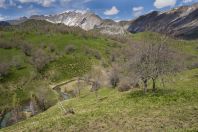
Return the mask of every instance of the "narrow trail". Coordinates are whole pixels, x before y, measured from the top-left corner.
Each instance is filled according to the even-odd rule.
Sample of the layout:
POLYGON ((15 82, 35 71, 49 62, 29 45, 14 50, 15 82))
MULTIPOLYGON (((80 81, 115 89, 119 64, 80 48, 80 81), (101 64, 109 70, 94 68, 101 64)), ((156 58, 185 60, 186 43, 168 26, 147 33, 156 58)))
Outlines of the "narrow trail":
POLYGON ((55 85, 51 85, 51 87, 54 91, 55 90, 60 87, 63 86, 67 85, 76 81, 84 81, 89 83, 90 85, 93 81, 92 80, 88 80, 81 78, 74 78, 70 80, 68 80, 66 81, 55 85))

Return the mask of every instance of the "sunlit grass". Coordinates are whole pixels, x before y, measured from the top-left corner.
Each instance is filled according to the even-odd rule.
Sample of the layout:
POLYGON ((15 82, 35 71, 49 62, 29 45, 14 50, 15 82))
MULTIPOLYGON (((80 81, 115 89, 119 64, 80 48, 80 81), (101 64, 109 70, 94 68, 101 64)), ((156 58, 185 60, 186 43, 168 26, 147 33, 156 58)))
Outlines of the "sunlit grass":
POLYGON ((76 114, 72 115, 64 115, 63 112, 58 104, 45 112, 27 120, 5 129, 2 129, 2 131, 96 131, 94 130, 101 131, 145 131, 149 130, 150 131, 196 131, 198 128, 198 114, 197 116, 198 108, 198 100, 197 96, 198 94, 197 83, 198 77, 197 79, 198 70, 196 69, 190 71, 186 71, 176 76, 174 82, 167 82, 165 88, 158 86, 158 92, 154 94, 150 91, 145 95, 143 94, 141 89, 138 89, 127 92, 121 93, 115 89, 107 88, 102 88, 99 92, 99 97, 100 98, 96 99, 95 94, 87 91, 79 97, 68 100, 62 102, 65 108, 73 108, 76 114))

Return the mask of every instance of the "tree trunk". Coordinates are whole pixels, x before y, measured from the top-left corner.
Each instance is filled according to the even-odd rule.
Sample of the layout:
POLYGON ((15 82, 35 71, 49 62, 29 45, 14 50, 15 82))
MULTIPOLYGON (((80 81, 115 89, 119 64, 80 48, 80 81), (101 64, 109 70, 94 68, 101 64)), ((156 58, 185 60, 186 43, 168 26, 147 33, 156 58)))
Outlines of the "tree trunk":
POLYGON ((147 92, 147 79, 146 79, 142 82, 144 82, 144 94, 148 93, 147 92))
POLYGON ((14 108, 14 110, 12 112, 14 119, 15 124, 17 121, 18 123, 19 113, 19 108, 14 108))
POLYGON ((153 83, 153 87, 152 91, 155 92, 156 92, 156 79, 152 79, 153 83))
POLYGON ((35 111, 33 99, 30 101, 30 107, 29 105, 32 115, 35 115, 35 111))

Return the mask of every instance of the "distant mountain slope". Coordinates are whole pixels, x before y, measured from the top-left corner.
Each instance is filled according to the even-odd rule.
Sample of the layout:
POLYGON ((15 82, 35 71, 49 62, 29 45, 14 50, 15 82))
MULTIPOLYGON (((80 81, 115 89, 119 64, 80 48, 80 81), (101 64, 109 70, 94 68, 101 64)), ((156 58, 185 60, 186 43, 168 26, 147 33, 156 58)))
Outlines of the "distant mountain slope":
MULTIPOLYGON (((91 12, 83 11, 69 11, 59 14, 55 15, 45 16, 42 18, 50 22, 55 23, 60 23, 64 24, 68 26, 73 26, 80 27, 85 30, 89 30, 93 29, 96 25, 100 25, 102 23, 102 19, 98 16, 91 12)), ((33 18, 35 17, 30 17, 33 18)))
POLYGON ((17 25, 22 23, 28 20, 28 18, 26 17, 21 17, 21 18, 13 20, 8 20, 7 22, 11 25, 17 25))
POLYGON ((128 31, 135 33, 136 32, 150 31, 162 33, 171 35, 177 37, 185 38, 187 39, 191 39, 198 38, 198 4, 195 4, 191 6, 184 6, 177 8, 171 10, 166 12, 160 12, 154 11, 146 15, 140 17, 133 21, 128 29, 128 31))
POLYGON ((58 24, 63 24, 67 26, 74 27, 79 27, 87 31, 90 30, 96 29, 105 34, 112 34, 114 35, 119 34, 123 34, 126 32, 129 25, 129 23, 127 26, 122 24, 123 23, 112 21, 114 20, 105 20, 101 18, 92 12, 86 11, 78 11, 73 10, 75 11, 67 11, 63 13, 52 15, 34 15, 29 18, 25 17, 15 20, 13 20, 7 21, 12 25, 19 25, 19 24, 31 19, 38 20, 45 20, 51 23, 58 24))
POLYGON ((125 30, 129 27, 125 28, 118 23, 112 20, 108 19, 109 20, 104 20, 92 12, 86 11, 80 11, 76 10, 78 11, 67 11, 63 13, 54 15, 44 16, 43 15, 39 16, 31 16, 30 19, 45 20, 52 23, 60 23, 66 25, 66 26, 79 27, 87 31, 90 30, 95 29, 99 29, 100 32, 106 34, 112 34, 114 35, 119 34, 123 34, 128 30, 125 30))
POLYGON ((8 22, 4 21, 0 21, 0 26, 9 26, 10 24, 8 22))
POLYGON ((154 11, 145 15, 141 16, 138 18, 134 20, 130 21, 126 21, 116 22, 112 20, 108 19, 103 19, 101 18, 97 15, 92 12, 86 11, 72 10, 74 11, 67 11, 59 14, 51 15, 36 15, 29 17, 31 18, 23 17, 17 20, 6 21, 8 22, 12 25, 17 25, 26 21, 30 19, 40 20, 44 20, 55 24, 63 24, 70 27, 79 27, 87 31, 90 30, 97 30, 103 34, 118 35, 124 34, 128 31, 132 33, 148 31, 161 33, 185 39, 197 39, 198 37, 198 3, 190 6, 184 6, 177 8, 164 12, 160 12, 154 11))

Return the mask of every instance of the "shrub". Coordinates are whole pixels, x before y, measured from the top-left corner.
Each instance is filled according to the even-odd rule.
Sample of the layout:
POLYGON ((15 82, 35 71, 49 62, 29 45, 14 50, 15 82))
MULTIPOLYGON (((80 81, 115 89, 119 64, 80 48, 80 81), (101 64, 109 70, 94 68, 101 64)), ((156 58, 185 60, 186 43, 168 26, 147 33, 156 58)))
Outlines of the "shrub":
POLYGON ((100 54, 97 50, 89 48, 90 47, 85 47, 85 54, 91 56, 95 57, 95 58, 100 60, 101 59, 101 55, 100 54))
POLYGON ((76 51, 76 47, 72 44, 68 45, 67 46, 66 44, 65 49, 66 54, 70 54, 76 51))
POLYGON ((198 68, 198 62, 193 62, 195 63, 191 64, 192 65, 187 68, 189 69, 194 69, 198 68))
POLYGON ((49 51, 51 52, 55 52, 56 50, 55 46, 51 44, 49 46, 49 51))
POLYGON ((119 72, 115 69, 113 69, 110 76, 110 83, 113 88, 117 87, 120 80, 118 73, 119 72))
POLYGON ((15 56, 12 60, 11 65, 13 66, 18 70, 22 68, 21 61, 20 63, 20 58, 16 57, 15 56))
POLYGON ((4 62, 0 62, 0 79, 3 77, 7 76, 9 72, 10 66, 10 64, 4 62))
POLYGON ((12 43, 4 41, 0 41, 0 48, 7 49, 11 49, 16 47, 16 45, 12 43))
POLYGON ((122 81, 121 81, 118 87, 118 91, 122 92, 127 91, 131 89, 130 83, 129 82, 125 80, 124 82, 124 80, 122 81))
POLYGON ((43 51, 45 50, 39 49, 34 52, 33 53, 32 57, 32 61, 37 70, 40 71, 49 63, 51 59, 50 59, 49 55, 48 55, 43 51))
POLYGON ((22 44, 20 48, 21 48, 21 49, 24 53, 26 56, 31 56, 31 54, 33 47, 29 44, 22 44))
POLYGON ((47 47, 47 45, 43 43, 39 46, 43 49, 46 49, 47 47))

